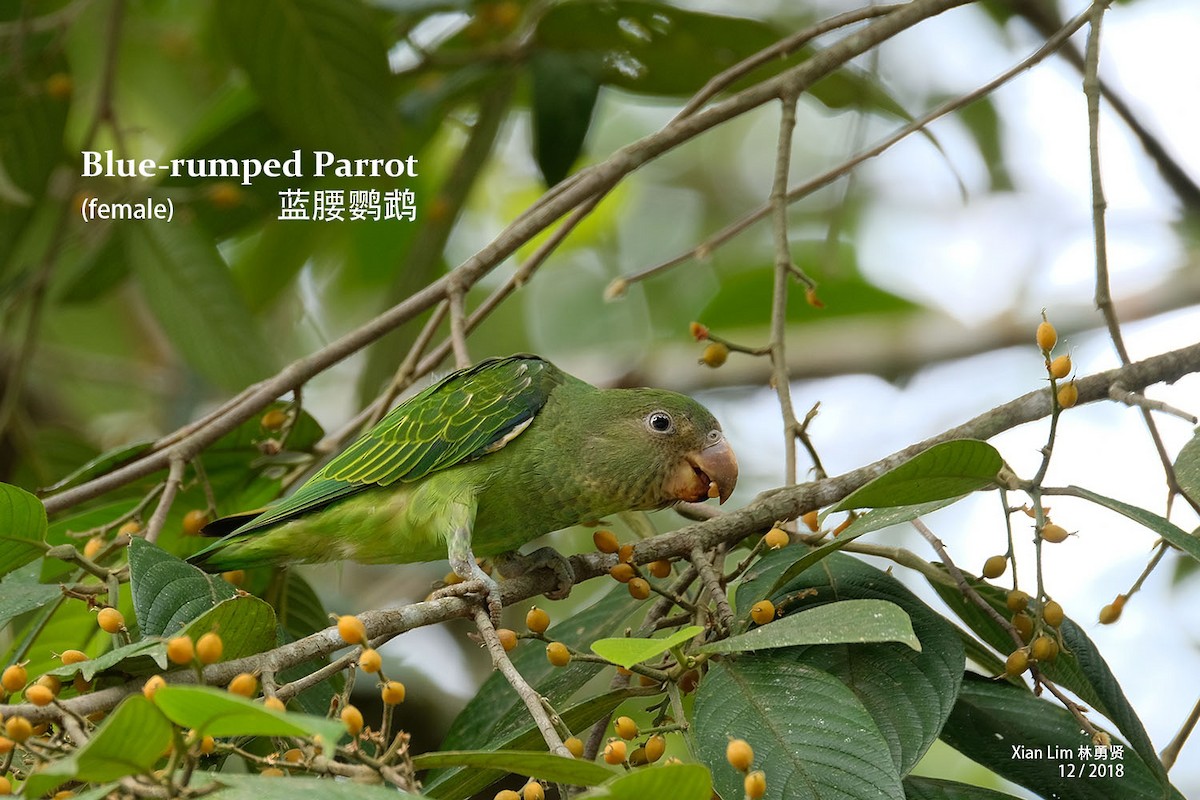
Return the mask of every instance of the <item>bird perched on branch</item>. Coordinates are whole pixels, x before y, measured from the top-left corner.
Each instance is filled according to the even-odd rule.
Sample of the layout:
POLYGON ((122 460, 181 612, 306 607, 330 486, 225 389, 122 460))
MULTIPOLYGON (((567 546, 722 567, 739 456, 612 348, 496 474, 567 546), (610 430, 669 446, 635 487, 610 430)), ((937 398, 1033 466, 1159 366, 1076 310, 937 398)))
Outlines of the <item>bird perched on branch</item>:
MULTIPOLYGON (((730 497, 738 476, 736 459, 713 415, 690 397, 658 389, 597 389, 536 356, 520 355, 483 361, 452 373, 400 405, 290 495, 262 511, 217 519, 203 533, 224 536, 189 560, 212 572, 276 563, 352 560, 364 563, 409 563, 449 558, 453 571, 465 581, 451 588, 456 594, 482 593, 494 617, 501 608, 498 584, 477 565, 476 556, 501 556, 498 567, 510 576, 534 565, 506 556, 540 535, 623 511, 660 509, 678 502, 730 497)), ((568 593, 573 579, 568 562, 548 547, 532 555, 555 568, 560 580, 559 597, 568 593)))

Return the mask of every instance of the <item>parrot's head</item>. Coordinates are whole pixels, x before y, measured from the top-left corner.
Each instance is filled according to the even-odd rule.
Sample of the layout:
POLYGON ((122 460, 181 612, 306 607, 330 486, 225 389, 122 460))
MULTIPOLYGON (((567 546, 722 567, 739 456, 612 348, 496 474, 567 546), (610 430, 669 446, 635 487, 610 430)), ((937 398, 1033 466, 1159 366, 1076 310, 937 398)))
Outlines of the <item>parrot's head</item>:
POLYGON ((600 426, 593 428, 592 447, 585 448, 584 458, 589 460, 589 453, 596 455, 598 471, 621 476, 619 482, 630 494, 631 508, 644 509, 661 508, 681 501, 696 502, 712 497, 725 501, 735 488, 738 475, 737 460, 717 421, 709 411, 692 398, 672 392, 652 389, 611 389, 604 391, 606 412, 600 426))

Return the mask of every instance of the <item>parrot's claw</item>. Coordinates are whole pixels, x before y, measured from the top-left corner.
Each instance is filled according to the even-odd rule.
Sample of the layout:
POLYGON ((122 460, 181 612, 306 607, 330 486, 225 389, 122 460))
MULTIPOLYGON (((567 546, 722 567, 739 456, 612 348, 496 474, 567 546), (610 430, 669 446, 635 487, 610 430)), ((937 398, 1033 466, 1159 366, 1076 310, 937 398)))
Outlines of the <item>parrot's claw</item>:
POLYGON ((462 582, 450 585, 438 590, 431 595, 432 599, 450 596, 463 597, 470 595, 481 596, 486 605, 493 624, 498 627, 503 606, 499 584, 482 570, 473 558, 460 562, 452 557, 451 566, 455 573, 464 579, 462 582))
POLYGON ((495 559, 496 567, 502 575, 508 578, 514 578, 539 569, 548 569, 554 572, 558 586, 552 591, 544 593, 549 600, 563 599, 569 596, 575 581, 575 573, 569 559, 550 547, 542 547, 526 555, 512 552, 501 555, 495 559))

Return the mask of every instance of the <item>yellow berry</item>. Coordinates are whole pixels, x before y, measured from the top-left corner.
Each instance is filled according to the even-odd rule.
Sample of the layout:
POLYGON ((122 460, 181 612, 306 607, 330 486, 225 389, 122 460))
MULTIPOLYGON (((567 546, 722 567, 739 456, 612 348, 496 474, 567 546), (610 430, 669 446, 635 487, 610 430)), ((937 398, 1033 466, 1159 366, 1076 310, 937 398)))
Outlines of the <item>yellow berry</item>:
POLYGON ((243 203, 244 192, 238 185, 231 181, 216 181, 207 189, 207 197, 214 207, 223 210, 235 208, 243 203))
POLYGON ((1047 542, 1058 543, 1065 541, 1069 534, 1065 529, 1056 524, 1047 522, 1043 527, 1041 531, 1041 538, 1047 542))
POLYGON ((286 712, 286 704, 279 698, 275 696, 271 696, 264 699, 263 703, 264 707, 281 713, 286 712))
POLYGON ((283 428, 288 419, 288 415, 281 409, 276 408, 268 410, 264 413, 260 420, 261 427, 266 430, 271 431, 277 431, 283 428))
POLYGON ((672 571, 672 565, 670 559, 662 559, 652 562, 649 566, 649 571, 655 577, 660 578, 666 578, 670 576, 672 571))
POLYGON ((116 609, 111 607, 107 607, 100 610, 98 614, 97 621, 100 628, 106 632, 111 634, 115 634, 124 629, 125 625, 123 615, 116 609))
POLYGON ((361 712, 354 705, 347 705, 342 711, 340 717, 351 737, 357 737, 362 731, 364 724, 364 720, 361 712))
POLYGON ((167 684, 164 678, 160 675, 153 675, 142 685, 142 692, 145 697, 152 700, 156 692, 161 688, 167 684))
POLYGON ((1006 660, 1005 670, 1008 675, 1014 677, 1019 676, 1027 670, 1029 665, 1029 659, 1028 655, 1024 650, 1018 649, 1010 654, 1006 660))
POLYGON ((242 672, 235 676, 229 683, 227 689, 230 693, 241 696, 246 698, 250 698, 256 695, 258 690, 258 682, 255 676, 249 673, 242 672))
POLYGON ((531 779, 522 789, 521 800, 545 800, 545 793, 544 789, 540 783, 531 779))
POLYGON ((54 694, 48 687, 36 683, 26 688, 25 693, 25 698, 31 703, 36 706, 45 706, 51 703, 54 699, 54 694))
POLYGON ((1052 360, 1048 367, 1049 374, 1056 379, 1061 379, 1066 377, 1070 374, 1072 365, 1070 355, 1062 355, 1052 360))
POLYGON ((24 688, 27 681, 27 672, 24 666, 16 664, 6 668, 0 677, 0 684, 6 692, 13 693, 17 692, 24 688))
POLYGON ((631 740, 637 737, 639 731, 636 722, 631 718, 627 716, 621 716, 616 719, 614 723, 614 728, 617 735, 626 740, 631 740))
POLYGON ((170 639, 167 643, 166 651, 168 659, 173 663, 179 665, 185 665, 191 663, 195 655, 195 647, 191 637, 185 634, 170 639))
POLYGON ((819 530, 820 524, 818 511, 814 509, 807 512, 801 516, 801 521, 808 527, 810 531, 815 532, 819 530))
POLYGON ((605 762, 612 765, 622 764, 626 759, 627 746, 624 740, 616 739, 609 742, 605 747, 603 755, 605 762))
POLYGON ((214 737, 205 734, 200 741, 199 748, 200 753, 206 755, 213 753, 215 750, 216 745, 214 737))
POLYGON ((0 795, 11 795, 13 790, 11 781, 6 777, 0 775, 0 795))
POLYGON ((719 342, 710 342, 705 348, 699 361, 710 368, 717 368, 723 365, 727 360, 729 353, 729 349, 727 345, 719 342))
POLYGON ((643 600, 648 598, 651 592, 650 586, 649 582, 642 578, 633 578, 628 583, 628 590, 631 596, 639 600, 643 600))
POLYGON ((775 618, 776 608, 770 600, 763 600, 753 605, 750 612, 751 619, 758 625, 764 625, 771 621, 775 618))
POLYGON ((728 742, 726 753, 726 758, 729 764, 739 771, 746 771, 753 765, 754 753, 752 748, 746 740, 738 739, 733 739, 728 742))
POLYGON ((619 562, 623 563, 632 564, 634 557, 634 546, 631 544, 620 545, 617 551, 619 562))
POLYGON ((1028 614, 1022 613, 1017 613, 1012 618, 1012 623, 1019 633, 1024 641, 1029 641, 1032 635, 1034 627, 1032 618, 1028 614))
POLYGON ((221 659, 223 651, 223 642, 220 636, 214 632, 209 632, 202 635, 195 645, 195 655, 202 665, 209 665, 217 662, 221 659))
POLYGON ((1034 639, 1030 646, 1030 655, 1036 660, 1040 662, 1054 661, 1057 657, 1059 650, 1057 641, 1052 637, 1043 635, 1034 639))
POLYGON ((202 509, 193 509, 185 513, 182 524, 183 532, 187 535, 198 535, 201 531, 210 521, 210 517, 207 511, 202 509))
POLYGON ((15 747, 16 743, 11 739, 5 736, 0 736, 0 755, 5 755, 11 752, 15 747))
POLYGON ((1058 388, 1057 397, 1058 403, 1063 409, 1073 407, 1078 401, 1079 394, 1078 387, 1075 381, 1070 382, 1062 385, 1058 388))
POLYGON ((100 536, 93 536, 85 544, 83 551, 84 557, 90 560, 95 558, 105 546, 106 540, 100 536))
POLYGON ((82 662, 88 660, 87 654, 79 650, 70 649, 63 652, 60 656, 61 662, 65 665, 70 665, 82 662))
POLYGON ((593 541, 596 548, 600 553, 612 554, 617 552, 619 548, 619 544, 616 536, 611 530, 601 529, 593 532, 593 541))
POLYGON ((23 743, 33 735, 33 725, 27 718, 20 716, 13 716, 5 721, 5 732, 8 738, 18 743, 23 743))
POLYGON ((764 771, 759 770, 749 773, 744 780, 744 789, 746 797, 752 800, 759 800, 765 795, 766 789, 766 780, 764 771))
POLYGON ((649 763, 644 746, 638 746, 628 753, 628 762, 631 767, 639 767, 647 765, 649 763))
POLYGON ((232 585, 237 586, 241 586, 245 583, 246 575, 245 570, 239 570, 241 569, 222 572, 221 574, 221 578, 232 585))
POLYGON ((493 800, 521 800, 520 796, 516 791, 509 789, 505 789, 500 791, 494 796, 493 800))
POLYGON ((304 755, 302 750, 294 747, 284 752, 283 757, 284 761, 290 764, 297 764, 303 761, 304 755))
POLYGON ((619 563, 610 568, 610 576, 619 582, 623 583, 627 583, 635 577, 636 573, 634 567, 627 563, 619 563))
POLYGON ((534 606, 527 612, 526 619, 526 624, 530 631, 539 634, 543 633, 549 628, 551 620, 549 614, 543 609, 534 606))
POLYGON ((1118 594, 1112 603, 1105 605, 1101 610, 1099 616, 1099 622, 1106 625, 1115 623, 1120 617, 1127 598, 1125 594, 1118 594))
POLYGON ((786 546, 790 542, 790 538, 787 532, 778 527, 773 527, 763 538, 763 542, 766 547, 773 550, 780 549, 786 546))
POLYGON ((1007 609, 1012 612, 1017 613, 1025 610, 1030 600, 1029 595, 1023 591, 1019 590, 1013 590, 1007 593, 1006 602, 1007 609))
POLYGON ((1046 624, 1056 628, 1060 626, 1064 620, 1064 612, 1060 604, 1052 600, 1048 600, 1044 605, 1042 611, 1042 617, 1046 624))
POLYGON ((366 643, 366 633, 364 624, 355 615, 343 615, 338 618, 337 627, 340 637, 348 644, 354 645, 366 643))
POLYGON ((982 571, 983 578, 994 579, 1003 575, 1007 569, 1008 559, 1003 555, 994 555, 986 559, 982 571))
POLYGON ((704 325, 696 321, 689 322, 689 332, 696 341, 702 341, 708 338, 709 334, 708 328, 704 325))
POLYGON ((644 745, 646 754, 647 762, 652 763, 657 762, 665 752, 666 746, 666 741, 664 737, 660 735, 654 735, 649 738, 644 745))
POLYGON ((141 531, 141 527, 140 523, 134 520, 130 520, 121 525, 117 530, 117 534, 131 537, 137 534, 141 531))
POLYGON ((549 661, 553 666, 558 667, 566 666, 571 661, 571 655, 569 650, 565 645, 560 642, 551 642, 547 647, 546 653, 549 661))
POLYGON ((568 750, 576 758, 582 758, 584 751, 584 743, 577 737, 570 737, 564 741, 564 744, 568 750))
POLYGON ((381 690, 381 696, 382 700, 385 705, 396 705, 404 702, 406 695, 406 686, 401 682, 393 680, 386 683, 381 690))
POLYGON ((1054 347, 1057 342, 1057 334, 1056 330, 1052 324, 1045 320, 1038 325, 1036 332, 1036 341, 1040 350, 1048 353, 1054 347))
POLYGON ((503 648, 506 652, 515 649, 519 641, 515 631, 505 628, 497 629, 497 636, 503 648))
POLYGON ((382 667, 382 659, 379 653, 375 649, 366 648, 361 653, 358 660, 358 664, 360 669, 367 673, 373 674, 379 672, 382 667))
POLYGON ((265 777, 282 777, 286 774, 283 770, 277 767, 267 767, 259 771, 259 775, 265 777))

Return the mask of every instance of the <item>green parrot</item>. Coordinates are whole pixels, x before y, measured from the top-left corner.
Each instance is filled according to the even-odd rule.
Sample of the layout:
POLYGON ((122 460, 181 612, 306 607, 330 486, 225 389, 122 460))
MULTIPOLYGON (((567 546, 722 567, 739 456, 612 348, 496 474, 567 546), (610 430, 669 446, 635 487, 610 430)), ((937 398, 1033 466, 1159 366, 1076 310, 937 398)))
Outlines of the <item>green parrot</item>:
MULTIPOLYGON (((451 588, 455 594, 482 593, 494 617, 500 611, 499 585, 476 564, 476 556, 499 556, 500 572, 511 574, 517 548, 543 534, 624 511, 660 509, 678 502, 730 497, 738 476, 736 458, 713 415, 690 397, 658 389, 598 389, 534 355, 489 359, 450 374, 401 404, 291 494, 260 512, 217 519, 203 533, 223 537, 188 560, 212 572, 272 564, 349 560, 365 563, 410 563, 446 559, 465 582, 451 588)), ((556 560, 563 597, 573 581, 568 562, 548 547, 533 556, 556 560)))

